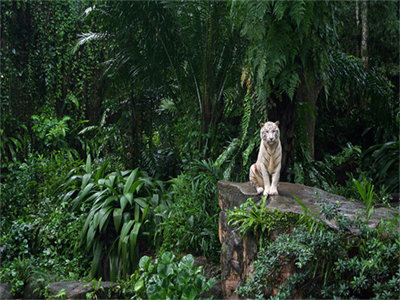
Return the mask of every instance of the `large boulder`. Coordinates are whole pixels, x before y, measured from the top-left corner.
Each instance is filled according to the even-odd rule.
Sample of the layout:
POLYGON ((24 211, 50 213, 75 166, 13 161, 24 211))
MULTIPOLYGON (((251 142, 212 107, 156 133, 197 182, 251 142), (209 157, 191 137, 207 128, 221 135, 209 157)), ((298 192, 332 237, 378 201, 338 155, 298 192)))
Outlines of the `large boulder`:
MULTIPOLYGON (((261 195, 257 195, 256 191, 249 182, 245 183, 237 183, 225 181, 218 181, 218 191, 219 203, 221 210, 219 217, 219 236, 221 244, 221 279, 223 294, 225 299, 232 299, 237 298, 235 291, 238 284, 246 280, 248 273, 252 271, 251 266, 257 254, 257 244, 255 239, 250 236, 242 237, 236 228, 233 228, 227 224, 227 210, 231 210, 245 202, 248 198, 252 197, 256 203, 261 200, 261 195)), ((365 209, 364 205, 358 202, 350 201, 344 197, 329 193, 317 188, 309 187, 304 185, 281 182, 278 187, 279 196, 269 196, 267 200, 267 207, 272 210, 277 209, 283 212, 288 212, 296 214, 301 214, 304 210, 302 206, 297 202, 295 198, 299 199, 306 207, 314 213, 320 215, 319 206, 319 201, 324 200, 331 204, 339 202, 340 206, 340 212, 348 218, 353 219, 359 214, 365 214, 365 209)), ((376 227, 382 219, 394 217, 395 211, 391 209, 381 207, 375 209, 369 220, 368 225, 371 227, 376 227)), ((335 220, 327 220, 321 216, 331 228, 338 230, 338 226, 335 220)), ((353 229, 353 234, 358 234, 357 229, 353 229)))
MULTIPOLYGON (((90 282, 68 281, 61 281, 59 282, 53 282, 49 284, 49 295, 54 296, 63 290, 65 290, 65 294, 67 299, 86 299, 86 293, 93 291, 92 285, 90 282)), ((104 290, 97 295, 100 299, 104 299, 108 298, 107 294, 109 289, 117 285, 118 284, 111 282, 105 281, 100 283, 104 290)))
POLYGON ((10 284, 8 283, 1 283, 0 281, 0 299, 13 299, 11 292, 12 288, 10 284))

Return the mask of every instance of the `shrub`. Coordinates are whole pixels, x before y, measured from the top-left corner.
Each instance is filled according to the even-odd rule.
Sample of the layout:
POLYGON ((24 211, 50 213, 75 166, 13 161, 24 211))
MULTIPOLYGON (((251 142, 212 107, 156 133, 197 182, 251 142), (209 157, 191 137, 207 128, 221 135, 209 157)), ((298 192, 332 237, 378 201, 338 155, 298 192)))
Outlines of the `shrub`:
POLYGON ((190 164, 191 169, 175 178, 171 180, 171 186, 169 192, 169 206, 159 213, 163 221, 159 226, 158 234, 162 234, 164 240, 160 251, 172 251, 202 255, 215 260, 219 258, 220 245, 218 238, 218 214, 219 210, 217 202, 217 170, 213 169, 212 165, 206 162, 198 162, 194 164, 190 164))
MULTIPOLYGON (((20 275, 22 270, 31 270, 36 279, 38 271, 52 274, 57 278, 73 277, 75 279, 84 275, 87 268, 87 263, 82 255, 74 254, 73 250, 82 225, 85 214, 78 214, 68 211, 66 203, 61 201, 56 190, 72 167, 80 163, 67 151, 52 152, 51 157, 45 157, 36 153, 31 153, 24 162, 15 161, 10 164, 6 173, 2 174, 1 193, 2 216, 1 220, 0 255, 2 270, 1 280, 10 282, 17 296, 26 282, 18 278, 27 278, 20 275), (34 266, 34 268, 23 268, 23 266, 34 266)), ((35 283, 30 280, 30 285, 35 283)))
POLYGON ((380 186, 385 185, 388 192, 397 192, 399 189, 399 169, 400 147, 400 140, 398 139, 382 144, 374 145, 366 150, 363 156, 363 160, 365 165, 365 169, 368 171, 367 175, 374 179, 374 183, 380 186))
POLYGON ((23 295, 23 290, 25 285, 28 281, 32 275, 33 269, 32 263, 29 259, 16 258, 10 263, 5 266, 3 265, 0 271, 0 278, 1 282, 9 282, 12 287, 11 293, 15 296, 20 297, 23 295))
POLYGON ((89 155, 86 164, 83 168, 78 168, 75 176, 72 171, 69 178, 63 187, 66 191, 64 200, 69 201, 74 209, 88 213, 80 236, 82 248, 91 254, 92 260, 91 276, 98 275, 115 280, 121 276, 131 273, 136 267, 139 255, 139 240, 142 247, 151 244, 155 229, 155 220, 152 216, 153 209, 160 203, 160 195, 158 194, 157 183, 145 174, 137 169, 130 171, 123 171, 107 172, 108 162, 104 163, 97 168, 93 168, 90 156, 89 155))
POLYGON ((33 244, 34 240, 33 224, 25 222, 21 220, 14 220, 8 232, 3 234, 1 237, 1 243, 2 247, 1 256, 0 256, 2 261, 6 260, 11 261, 19 257, 23 257, 27 259, 32 256, 33 244))
POLYGON ((172 252, 165 252, 153 263, 151 257, 144 256, 140 259, 139 266, 140 269, 136 271, 124 285, 124 298, 130 297, 134 299, 194 299, 200 294, 209 290, 216 283, 216 279, 213 278, 207 281, 206 277, 202 273, 202 267, 194 267, 194 257, 190 254, 185 256, 178 260, 172 252))
POLYGON ((56 188, 62 183, 65 176, 71 169, 82 162, 78 160, 68 151, 53 152, 51 157, 45 157, 36 153, 30 153, 24 162, 14 161, 8 165, 8 172, 1 173, 1 178, 0 189, 1 187, 0 199, 2 216, 5 217, 5 227, 8 228, 13 219, 22 218, 28 215, 35 215, 43 211, 45 215, 48 209, 53 210, 48 206, 58 205, 59 200, 56 196, 56 188))

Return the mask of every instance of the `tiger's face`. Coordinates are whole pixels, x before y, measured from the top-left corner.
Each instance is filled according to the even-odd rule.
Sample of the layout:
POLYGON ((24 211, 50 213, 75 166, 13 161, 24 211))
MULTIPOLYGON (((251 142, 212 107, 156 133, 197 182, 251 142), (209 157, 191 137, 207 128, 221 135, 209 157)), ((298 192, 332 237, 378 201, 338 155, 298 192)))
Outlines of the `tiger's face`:
POLYGON ((262 140, 271 145, 275 143, 279 140, 280 134, 279 125, 279 121, 278 121, 274 123, 272 122, 260 123, 261 130, 260 131, 260 136, 262 140))

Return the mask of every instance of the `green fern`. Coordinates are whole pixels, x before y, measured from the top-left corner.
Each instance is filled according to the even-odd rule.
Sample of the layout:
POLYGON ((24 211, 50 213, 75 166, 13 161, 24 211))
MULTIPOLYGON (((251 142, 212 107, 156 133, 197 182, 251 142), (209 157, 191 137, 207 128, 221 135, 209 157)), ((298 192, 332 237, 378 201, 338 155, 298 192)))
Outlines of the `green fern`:
POLYGON ((246 139, 252 113, 252 109, 251 96, 249 92, 245 95, 245 96, 243 100, 243 108, 244 110, 242 118, 241 129, 241 137, 240 144, 239 148, 242 148, 245 139, 246 139))
POLYGON ((285 93, 292 99, 300 80, 300 73, 312 68, 319 79, 327 68, 327 57, 326 53, 329 48, 330 39, 329 35, 332 30, 333 23, 329 16, 330 3, 319 1, 246 1, 235 5, 233 9, 242 29, 242 33, 249 41, 247 56, 247 62, 255 75, 254 82, 255 91, 258 96, 258 100, 265 103, 271 93, 281 94, 285 93))

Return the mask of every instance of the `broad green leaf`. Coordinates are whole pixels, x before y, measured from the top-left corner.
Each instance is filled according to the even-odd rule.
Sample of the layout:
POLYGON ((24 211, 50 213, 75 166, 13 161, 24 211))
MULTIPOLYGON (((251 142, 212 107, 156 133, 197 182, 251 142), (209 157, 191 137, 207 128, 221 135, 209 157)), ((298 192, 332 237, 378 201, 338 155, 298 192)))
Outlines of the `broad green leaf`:
POLYGON ((89 226, 86 236, 86 249, 89 250, 92 246, 94 242, 95 236, 95 228, 93 226, 89 226))
POLYGON ((151 203, 153 207, 155 207, 159 204, 160 198, 158 194, 153 194, 152 199, 151 197, 150 203, 151 203))
POLYGON ((175 257, 175 256, 172 252, 166 251, 168 252, 164 252, 161 257, 161 261, 167 264, 172 263, 175 257))
POLYGON ((132 264, 135 264, 135 255, 138 249, 137 250, 136 244, 140 229, 140 228, 142 224, 140 222, 136 222, 134 226, 129 235, 130 254, 132 264))
POLYGON ((85 235, 86 237, 86 233, 91 221, 92 221, 93 216, 96 211, 92 210, 86 218, 83 228, 81 232, 81 237, 82 239, 85 235))
POLYGON ((110 280, 114 282, 116 282, 118 278, 119 269, 119 261, 118 257, 115 252, 112 252, 109 257, 110 275, 110 280))
POLYGON ((124 186, 123 193, 126 194, 129 192, 132 185, 134 181, 137 176, 138 170, 138 168, 136 168, 136 169, 132 171, 127 180, 124 186))
POLYGON ((113 211, 113 216, 114 224, 116 232, 119 232, 119 230, 122 218, 122 212, 123 212, 121 208, 115 208, 113 211))
POLYGON ((120 206, 122 210, 123 212, 125 208, 129 201, 128 200, 125 195, 122 195, 121 199, 120 197, 120 206))
POLYGON ((142 197, 138 198, 134 198, 134 201, 138 204, 139 204, 141 208, 145 208, 148 204, 147 203, 147 199, 142 197))
POLYGON ((62 202, 63 200, 63 202, 66 201, 70 200, 72 195, 76 192, 76 190, 72 190, 68 192, 64 195, 62 202))
POLYGON ((107 183, 106 181, 105 187, 106 187, 108 191, 113 192, 111 193, 115 196, 118 196, 119 198, 120 193, 117 188, 118 187, 114 187, 107 185, 107 183))
POLYGON ((134 286, 134 290, 136 293, 141 290, 144 286, 144 282, 143 280, 140 280, 136 281, 136 282, 134 286))
POLYGON ((165 279, 167 277, 166 272, 168 264, 169 263, 166 263, 162 261, 160 262, 158 262, 157 267, 157 274, 160 278, 165 279))
POLYGON ((115 195, 107 197, 107 199, 103 202, 102 206, 105 207, 110 206, 114 206, 114 202, 113 204, 114 201, 116 206, 118 204, 118 200, 117 196, 113 196, 115 195))
POLYGON ((240 142, 240 139, 236 138, 232 140, 230 144, 221 154, 216 160, 214 164, 215 167, 221 167, 224 162, 228 159, 237 148, 240 142))
POLYGON ((191 284, 190 285, 186 285, 183 291, 182 298, 183 299, 194 300, 197 294, 197 291, 195 287, 191 284))
POLYGON ((139 222, 140 221, 139 217, 140 219, 140 209, 138 205, 135 206, 135 211, 134 218, 135 222, 139 222))
POLYGON ((143 223, 147 215, 149 207, 151 206, 149 205, 147 205, 142 214, 142 216, 141 220, 142 218, 141 222, 143 223))
POLYGON ((190 280, 190 276, 188 270, 183 268, 180 268, 179 266, 179 273, 177 275, 177 281, 179 285, 183 286, 190 280))
POLYGON ((89 154, 86 161, 85 168, 86 173, 91 173, 92 171, 92 163, 90 154, 89 154))
POLYGON ((185 256, 181 259, 181 260, 179 264, 180 266, 184 266, 188 268, 191 268, 194 264, 194 259, 193 255, 189 254, 185 256))
POLYGON ((91 203, 93 199, 94 201, 93 205, 97 205, 102 203, 104 199, 107 195, 105 195, 105 191, 106 193, 105 189, 104 191, 97 192, 88 197, 85 201, 86 202, 91 203))
POLYGON ((81 189, 84 189, 88 183, 91 178, 91 174, 84 174, 82 177, 81 189))
MULTIPOLYGON (((129 233, 129 232, 134 223, 134 220, 130 220, 129 222, 123 224, 120 235, 119 240, 118 249, 118 253, 121 253, 121 248, 124 242, 124 239, 129 236, 126 235, 129 233)), ((126 239, 125 244, 127 241, 126 239)))
POLYGON ((100 210, 100 214, 101 214, 99 227, 100 231, 101 232, 105 223, 109 220, 109 216, 112 210, 112 207, 106 207, 108 208, 103 208, 100 210))
POLYGON ((79 202, 83 201, 87 195, 92 189, 94 185, 93 183, 89 183, 79 194, 78 196, 79 202))
POLYGON ((99 225, 101 216, 100 211, 101 210, 98 205, 95 209, 93 208, 91 209, 95 211, 95 212, 91 226, 92 227, 96 230, 99 225))
POLYGON ((151 264, 151 259, 152 261, 151 257, 147 256, 144 256, 140 259, 139 264, 139 268, 142 270, 147 270, 150 264, 151 264))
POLYGON ((107 186, 109 187, 113 187, 115 183, 116 177, 116 175, 109 175, 108 177, 107 186))
POLYGON ((93 277, 96 273, 98 268, 101 264, 102 255, 103 251, 103 244, 98 241, 97 240, 94 244, 93 251, 93 257, 91 270, 91 274, 93 277))
POLYGON ((132 185, 130 189, 131 194, 132 193, 137 192, 140 190, 144 183, 141 179, 139 179, 135 181, 132 185))
POLYGON ((130 205, 133 205, 133 194, 131 193, 126 193, 128 194, 124 194, 130 205))
POLYGON ((96 173, 95 178, 95 180, 99 180, 100 178, 104 177, 105 171, 109 163, 109 160, 107 160, 107 161, 103 163, 96 173))

